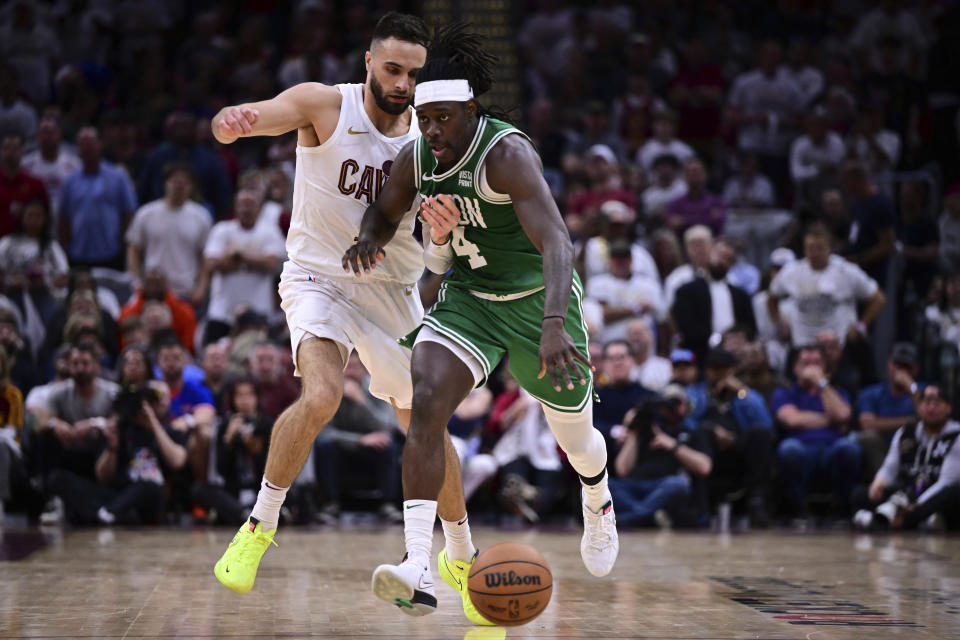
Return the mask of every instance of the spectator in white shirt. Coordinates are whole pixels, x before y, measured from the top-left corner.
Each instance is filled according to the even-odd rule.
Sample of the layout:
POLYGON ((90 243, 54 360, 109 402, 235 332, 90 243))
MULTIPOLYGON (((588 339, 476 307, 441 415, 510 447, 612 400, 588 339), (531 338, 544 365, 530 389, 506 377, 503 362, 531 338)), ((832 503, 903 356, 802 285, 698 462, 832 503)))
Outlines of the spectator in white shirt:
POLYGON ((786 55, 786 63, 780 66, 778 72, 779 76, 795 83, 803 96, 803 107, 809 106, 823 91, 825 83, 823 74, 815 67, 809 64, 809 43, 801 38, 795 38, 789 44, 786 55))
POLYGON ((127 266, 135 280, 139 280, 146 271, 157 269, 165 275, 172 290, 182 299, 189 299, 195 292, 201 269, 201 257, 212 223, 208 210, 190 199, 195 189, 193 169, 189 164, 177 163, 167 166, 165 173, 165 198, 145 204, 138 210, 127 232, 127 266))
POLYGON ((626 341, 631 345, 635 363, 630 375, 631 381, 638 382, 645 388, 659 392, 669 383, 673 375, 673 368, 670 360, 657 355, 652 330, 649 323, 641 318, 634 318, 628 322, 626 329, 626 341))
POLYGON ((47 189, 51 204, 54 224, 56 224, 61 186, 68 176, 82 166, 78 156, 62 143, 62 132, 58 118, 46 116, 40 122, 37 132, 38 148, 24 156, 21 165, 24 171, 41 180, 47 189))
POLYGON ((788 263, 771 282, 767 304, 768 312, 773 323, 780 324, 780 299, 789 298, 796 304, 796 313, 789 319, 792 344, 796 347, 813 344, 820 331, 833 330, 841 341, 862 338, 867 335, 867 328, 879 314, 885 303, 885 298, 875 281, 856 265, 831 253, 832 238, 828 229, 820 223, 813 223, 804 234, 804 259, 788 263), (859 303, 865 303, 863 312, 858 319, 857 308, 859 303))
POLYGON ((666 318, 666 308, 663 302, 660 284, 651 278, 635 275, 632 271, 632 247, 630 241, 625 239, 618 239, 610 243, 610 273, 601 274, 588 281, 586 290, 587 298, 597 302, 603 307, 604 327, 599 338, 603 343, 613 339, 621 339, 625 336, 627 322, 634 317, 646 316, 656 321, 660 321, 666 318))
MULTIPOLYGON (((588 239, 584 246, 584 266, 587 280, 599 274, 609 272, 609 243, 617 238, 632 238, 636 219, 636 212, 629 206, 618 200, 609 200, 600 206, 600 215, 602 234, 588 239)), ((632 268, 634 274, 654 279, 659 283, 660 277, 653 259, 647 249, 635 240, 632 244, 632 268)))
POLYGON ((846 149, 842 139, 837 133, 830 131, 825 109, 817 106, 806 119, 806 133, 795 140, 791 146, 790 159, 791 177, 798 188, 805 182, 828 178, 835 175, 846 154, 846 149))
POLYGON ((896 167, 900 160, 901 142, 900 136, 894 131, 884 128, 883 114, 876 106, 868 104, 861 108, 859 120, 856 127, 848 134, 846 142, 850 155, 858 159, 871 176, 882 187, 886 187, 887 195, 891 194, 890 190, 889 175, 896 167))
POLYGON ((677 199, 687 194, 687 185, 680 173, 680 164, 676 156, 670 153, 664 153, 655 158, 652 165, 653 173, 653 182, 643 192, 641 197, 643 205, 645 222, 648 228, 652 226, 652 222, 662 220, 667 205, 677 199))
POLYGON ((760 209, 773 207, 775 203, 775 192, 772 182, 764 175, 758 172, 758 166, 756 154, 749 152, 742 152, 739 157, 739 172, 727 179, 723 191, 722 197, 730 209, 760 209))
POLYGON ((676 114, 668 110, 664 110, 655 114, 652 125, 653 137, 638 150, 637 161, 648 174, 654 168, 654 160, 664 154, 672 154, 681 164, 690 158, 694 157, 695 153, 691 147, 682 141, 676 138, 677 120, 676 114))
POLYGON ((208 320, 203 342, 207 344, 229 334, 235 310, 241 305, 265 317, 269 317, 274 309, 275 279, 285 255, 285 241, 277 227, 256 224, 262 207, 258 190, 246 189, 238 192, 235 201, 235 219, 217 223, 211 231, 204 252, 205 264, 204 268, 205 278, 201 286, 205 289, 207 278, 211 280, 208 320))

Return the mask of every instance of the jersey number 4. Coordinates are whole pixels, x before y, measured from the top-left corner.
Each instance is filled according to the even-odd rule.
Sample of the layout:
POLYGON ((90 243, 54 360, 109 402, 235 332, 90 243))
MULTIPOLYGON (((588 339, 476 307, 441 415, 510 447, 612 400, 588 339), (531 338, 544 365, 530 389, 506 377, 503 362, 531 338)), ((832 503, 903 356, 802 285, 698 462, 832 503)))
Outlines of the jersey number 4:
POLYGON ((469 265, 471 269, 481 268, 487 264, 486 259, 480 255, 478 246, 472 243, 465 238, 464 227, 458 226, 452 230, 453 249, 457 256, 467 256, 469 260, 469 265))

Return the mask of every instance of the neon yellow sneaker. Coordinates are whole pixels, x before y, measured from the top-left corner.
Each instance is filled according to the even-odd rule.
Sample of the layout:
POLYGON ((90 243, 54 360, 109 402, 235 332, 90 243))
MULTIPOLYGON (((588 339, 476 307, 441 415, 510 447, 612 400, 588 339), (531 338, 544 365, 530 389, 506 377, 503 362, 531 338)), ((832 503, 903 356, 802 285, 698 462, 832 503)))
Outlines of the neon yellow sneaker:
POLYGON ((473 557, 469 562, 461 560, 449 561, 445 547, 438 555, 438 566, 439 574, 446 584, 461 594, 464 613, 468 620, 476 625, 487 626, 495 626, 495 624, 488 621, 479 614, 469 597, 468 586, 468 579, 471 567, 476 559, 479 551, 475 553, 473 557))
POLYGON ((244 594, 250 591, 253 586, 260 561, 263 555, 270 544, 278 546, 274 541, 275 529, 264 532, 260 523, 248 520, 240 528, 225 552, 215 565, 214 574, 221 583, 238 593, 244 594))

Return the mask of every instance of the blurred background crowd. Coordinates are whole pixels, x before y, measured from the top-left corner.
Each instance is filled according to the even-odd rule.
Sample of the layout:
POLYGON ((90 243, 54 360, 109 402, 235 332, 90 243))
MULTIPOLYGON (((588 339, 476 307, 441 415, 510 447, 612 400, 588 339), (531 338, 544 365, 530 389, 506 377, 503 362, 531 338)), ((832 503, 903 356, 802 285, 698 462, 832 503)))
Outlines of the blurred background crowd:
MULTIPOLYGON (((960 12, 952 1, 843 0, 584 2, 541 0, 504 5, 519 91, 513 117, 532 136, 578 252, 597 388, 595 421, 607 439, 618 518, 623 526, 765 526, 771 523, 848 523, 856 510, 858 526, 958 526, 960 467, 951 452, 957 433, 960 309, 960 12), (915 509, 931 487, 943 491, 934 510, 915 509)), ((0 503, 45 523, 239 522, 256 497, 272 422, 299 393, 276 287, 291 210, 296 134, 219 145, 211 136, 209 120, 223 106, 268 98, 298 82, 363 82, 362 56, 377 18, 388 8, 424 13, 416 2, 101 0, 12 0, 0 10, 0 503)), ((494 521, 566 521, 575 512, 574 477, 536 405, 502 369, 463 402, 449 426, 461 458, 470 509, 494 521)), ((318 441, 283 510, 287 522, 335 524, 349 515, 399 523, 399 458, 404 439, 390 408, 368 394, 364 366, 353 355, 347 367, 343 404, 318 441)), ((425 276, 421 295, 430 305, 439 282, 425 276)))

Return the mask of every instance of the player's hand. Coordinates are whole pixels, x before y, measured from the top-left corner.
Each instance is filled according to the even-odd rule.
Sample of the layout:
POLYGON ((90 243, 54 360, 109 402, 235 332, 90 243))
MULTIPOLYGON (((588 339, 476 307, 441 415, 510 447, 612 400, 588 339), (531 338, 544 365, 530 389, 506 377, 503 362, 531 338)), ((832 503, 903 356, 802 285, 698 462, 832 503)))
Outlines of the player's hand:
POLYGON ((249 107, 235 107, 228 108, 221 118, 218 124, 218 128, 221 135, 225 138, 234 138, 251 135, 253 131, 253 127, 259 119, 259 111, 249 107))
POLYGON ((451 195, 442 194, 436 197, 428 197, 421 203, 421 216, 429 226, 432 243, 442 245, 448 243, 451 231, 459 225, 460 213, 451 195))
POLYGON ((586 385, 587 381, 582 371, 577 365, 578 361, 587 366, 590 370, 595 371, 589 360, 579 351, 570 336, 563 327, 563 318, 549 318, 543 321, 543 328, 539 351, 540 363, 541 367, 537 379, 542 379, 548 372, 555 391, 561 391, 561 381, 568 390, 574 390, 571 374, 578 379, 581 386, 586 385))
POLYGON ((363 274, 369 274, 379 261, 385 258, 385 251, 375 243, 370 241, 355 239, 355 244, 350 247, 343 256, 342 262, 343 270, 349 273, 352 270, 355 276, 359 277, 363 274))

